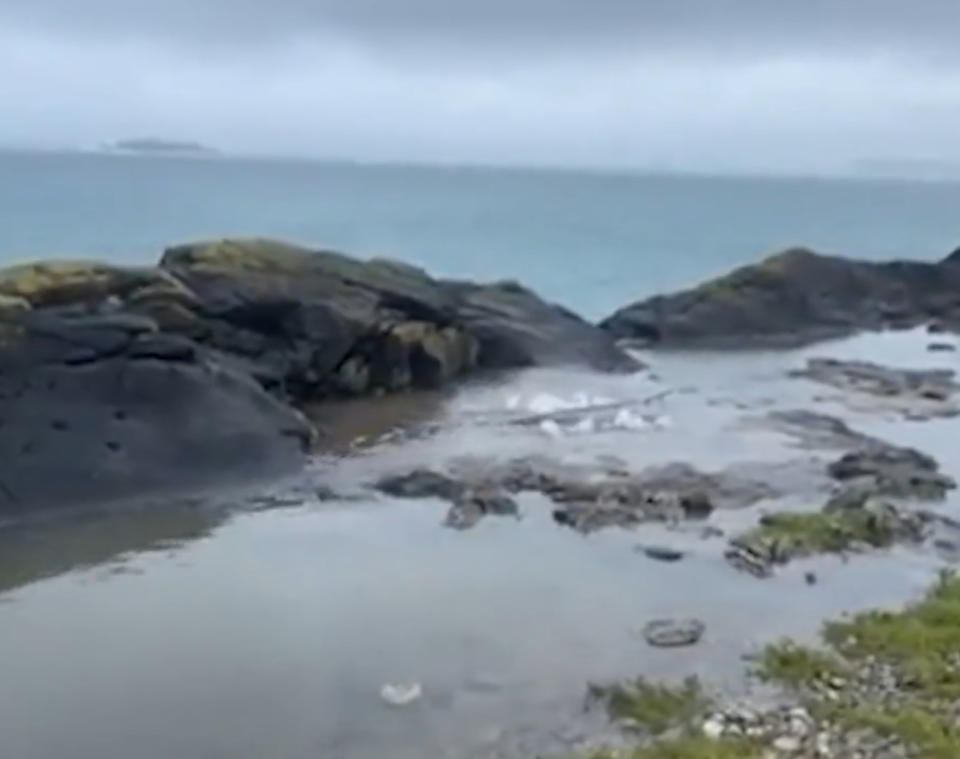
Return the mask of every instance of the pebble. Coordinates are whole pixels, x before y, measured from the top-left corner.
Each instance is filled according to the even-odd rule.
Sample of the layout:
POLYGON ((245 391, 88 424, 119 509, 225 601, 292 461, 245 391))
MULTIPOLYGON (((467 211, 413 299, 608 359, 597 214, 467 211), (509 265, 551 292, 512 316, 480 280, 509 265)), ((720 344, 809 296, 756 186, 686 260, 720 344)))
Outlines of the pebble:
POLYGON ((800 739, 794 736, 780 736, 772 744, 774 749, 782 752, 793 753, 799 751, 802 746, 800 739))
POLYGON ((715 740, 721 738, 725 731, 724 724, 719 719, 711 718, 704 723, 702 729, 704 735, 709 738, 715 740))
POLYGON ((642 547, 643 553, 649 558, 666 562, 673 562, 678 561, 684 557, 684 552, 679 550, 664 546, 651 545, 642 547))
POLYGON ((644 638, 651 646, 660 647, 677 647, 694 645, 701 639, 705 631, 705 625, 702 621, 695 619, 678 620, 667 619, 650 621, 643 629, 644 638))

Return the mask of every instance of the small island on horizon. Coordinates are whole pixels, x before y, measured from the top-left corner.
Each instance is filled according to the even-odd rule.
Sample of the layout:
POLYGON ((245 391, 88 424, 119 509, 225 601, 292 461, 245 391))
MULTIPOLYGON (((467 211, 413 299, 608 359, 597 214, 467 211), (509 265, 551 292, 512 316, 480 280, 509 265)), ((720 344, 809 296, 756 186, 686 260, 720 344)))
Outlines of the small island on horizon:
POLYGON ((104 152, 130 155, 159 156, 208 157, 220 156, 221 152, 214 148, 195 141, 173 140, 149 137, 118 140, 114 142, 104 144, 100 149, 104 152))

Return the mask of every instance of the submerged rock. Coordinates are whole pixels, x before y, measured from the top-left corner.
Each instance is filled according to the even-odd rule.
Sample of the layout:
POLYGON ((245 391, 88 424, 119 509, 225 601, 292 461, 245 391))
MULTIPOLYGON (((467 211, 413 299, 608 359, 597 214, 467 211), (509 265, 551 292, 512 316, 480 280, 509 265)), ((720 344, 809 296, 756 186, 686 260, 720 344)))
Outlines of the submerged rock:
POLYGON ((791 372, 791 376, 805 378, 849 392, 845 399, 850 405, 898 412, 909 418, 920 419, 960 415, 960 406, 952 402, 952 397, 960 388, 952 370, 934 369, 920 370, 892 368, 865 361, 845 361, 823 358, 809 359, 805 368, 791 372), (869 404, 857 399, 868 395, 872 400, 869 404))
POLYGON ((650 621, 643 629, 644 638, 653 647, 682 647, 694 645, 700 641, 706 629, 705 623, 697 619, 676 620, 672 619, 650 621))
POLYGON ((779 494, 770 484, 732 470, 708 473, 701 472, 686 464, 672 464, 631 473, 617 467, 613 470, 582 465, 578 466, 536 457, 524 457, 504 462, 471 460, 462 462, 447 473, 421 469, 380 479, 373 487, 392 496, 412 498, 435 497, 455 502, 448 516, 448 525, 468 528, 486 514, 516 514, 516 505, 506 494, 533 492, 547 496, 556 506, 552 514, 556 522, 585 533, 612 526, 627 527, 651 521, 669 522, 706 519, 715 508, 747 505, 779 494))
POLYGON ((468 529, 476 525, 486 515, 502 516, 519 516, 519 510, 516 501, 501 491, 493 490, 468 490, 459 495, 450 509, 444 522, 446 526, 456 529, 468 529))
POLYGON ((602 322, 600 326, 618 338, 645 340, 654 345, 692 345, 737 348, 793 345, 849 334, 856 331, 916 326, 936 319, 949 327, 960 322, 960 268, 954 255, 938 263, 899 261, 877 263, 819 254, 803 249, 791 249, 704 283, 692 289, 673 294, 656 296, 624 307, 602 322))

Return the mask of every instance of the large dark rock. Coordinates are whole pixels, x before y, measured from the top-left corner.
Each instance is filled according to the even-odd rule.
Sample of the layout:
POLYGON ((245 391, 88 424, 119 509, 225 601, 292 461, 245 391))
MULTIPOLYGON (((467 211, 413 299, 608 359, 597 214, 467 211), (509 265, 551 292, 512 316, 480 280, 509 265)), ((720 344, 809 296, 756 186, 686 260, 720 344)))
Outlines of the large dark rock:
MULTIPOLYGON (((167 249, 158 268, 128 268, 88 262, 42 262, 0 270, 0 461, 0 516, 42 507, 106 501, 200 487, 283 470, 295 465, 312 430, 292 405, 345 396, 439 387, 479 367, 502 369, 550 363, 572 363, 607 370, 636 369, 638 365, 618 349, 610 335, 516 285, 483 286, 437 281, 416 267, 385 260, 359 261, 337 253, 311 250, 268 240, 220 240, 167 249)), ((500 501, 474 498, 471 503, 494 509, 500 501)))
POLYGON ((75 505, 99 506, 112 501, 186 491, 289 471, 298 466, 313 431, 298 412, 270 396, 252 378, 221 365, 201 348, 182 338, 160 334, 148 320, 121 314, 110 316, 72 316, 41 310, 30 313, 0 346, 0 491, 0 517, 19 516, 42 508, 75 505))
POLYGON ((780 346, 800 344, 862 330, 909 327, 935 319, 949 325, 960 325, 960 266, 956 261, 956 254, 938 263, 899 261, 876 263, 822 255, 803 249, 792 249, 682 292, 649 298, 621 309, 601 323, 601 327, 618 338, 641 339, 654 344, 729 347, 780 346))
POLYGON ((362 262, 336 253, 309 250, 267 240, 226 240, 170 248, 161 264, 196 296, 198 323, 176 315, 190 334, 221 351, 242 356, 257 367, 254 371, 268 386, 275 384, 294 397, 309 399, 342 394, 364 394, 376 390, 394 391, 409 387, 436 387, 477 367, 498 369, 560 363, 578 364, 604 370, 638 369, 638 364, 617 348, 610 336, 564 309, 548 304, 520 286, 503 284, 483 286, 434 280, 418 268, 385 260, 362 262))

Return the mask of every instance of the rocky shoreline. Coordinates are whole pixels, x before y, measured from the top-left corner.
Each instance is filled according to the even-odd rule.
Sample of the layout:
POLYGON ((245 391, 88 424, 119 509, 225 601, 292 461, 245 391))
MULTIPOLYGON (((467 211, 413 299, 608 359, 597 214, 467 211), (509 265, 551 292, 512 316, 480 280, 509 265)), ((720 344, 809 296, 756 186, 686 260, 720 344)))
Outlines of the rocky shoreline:
MULTIPOLYGON (((359 261, 343 255, 259 239, 225 240, 169 247, 155 268, 131 268, 84 262, 41 262, 0 270, 0 457, 13 464, 0 479, 0 516, 18 516, 43 507, 87 504, 193 489, 295 470, 324 420, 307 421, 300 410, 318 402, 443 386, 475 372, 550 365, 575 365, 608 372, 636 372, 642 365, 616 343, 641 341, 653 347, 790 345, 852 332, 928 324, 937 330, 960 328, 960 265, 957 252, 938 263, 904 262, 868 263, 793 249, 687 291, 632 304, 595 326, 512 281, 487 285, 434 279, 418 268, 388 260, 359 261)), ((922 398, 930 415, 954 415, 952 378, 892 373, 877 367, 810 364, 806 374, 835 387, 855 386, 875 396, 922 398)))
POLYGON ((0 458, 9 463, 0 479, 0 516, 22 515, 40 508, 100 503, 269 476, 297 468, 317 433, 298 409, 323 400, 439 387, 469 373, 557 363, 584 365, 603 371, 631 371, 640 367, 602 331, 512 282, 484 286, 437 280, 409 265, 383 260, 365 261, 265 240, 224 240, 167 249, 157 267, 137 269, 82 262, 36 263, 0 270, 0 458))
MULTIPOLYGON (((485 285, 439 280, 403 263, 354 259, 263 240, 225 240, 170 248, 155 268, 135 269, 88 263, 42 263, 0 270, 0 456, 10 464, 0 472, 0 520, 71 507, 190 492, 295 472, 324 437, 324 411, 384 395, 444 388, 473 375, 531 367, 570 366, 618 374, 644 368, 623 345, 640 341, 650 348, 792 345, 855 331, 927 325, 937 331, 960 328, 959 254, 936 264, 870 264, 791 251, 692 290, 631 306, 596 327, 514 283, 485 285)), ((782 404, 754 409, 737 424, 796 442, 797 456, 708 466, 694 454, 636 466, 610 455, 580 466, 549 450, 532 455, 508 453, 409 462, 359 483, 359 498, 438 500, 448 529, 511 528, 533 501, 567 534, 660 527, 666 541, 632 546, 642 564, 684 562, 696 540, 718 547, 715 568, 754 586, 770 587, 792 562, 826 554, 846 558, 903 546, 960 554, 960 525, 935 507, 956 488, 952 469, 914 447, 887 442, 887 434, 819 411, 782 404), (721 531, 711 517, 742 508, 752 521, 721 531)), ((615 755, 638 759, 724 759, 728 757, 945 757, 957 749, 953 704, 938 688, 957 688, 954 637, 913 668, 874 635, 877 618, 865 615, 841 629, 865 636, 859 649, 841 636, 828 637, 831 655, 782 642, 765 648, 755 674, 783 688, 786 706, 741 706, 711 698, 693 680, 679 689, 642 680, 590 690, 625 730, 615 755)), ((959 387, 952 369, 894 369, 869 361, 805 356, 797 366, 779 370, 785 386, 810 382, 819 402, 910 423, 949 424, 960 412, 953 399, 959 387)), ((605 399, 572 408, 510 412, 489 424, 546 443, 575 434, 650 429, 661 422, 649 407, 677 390, 669 387, 645 398, 605 399)), ((696 646, 711 631, 693 608, 689 617, 643 619, 643 637, 652 648, 696 646)), ((891 619, 940 624, 923 614, 954 610, 960 590, 947 578, 924 601, 891 619)), ((350 499, 325 481, 306 478, 301 491, 263 507, 350 499)), ((816 572, 805 571, 806 585, 828 585, 816 572)))

